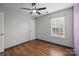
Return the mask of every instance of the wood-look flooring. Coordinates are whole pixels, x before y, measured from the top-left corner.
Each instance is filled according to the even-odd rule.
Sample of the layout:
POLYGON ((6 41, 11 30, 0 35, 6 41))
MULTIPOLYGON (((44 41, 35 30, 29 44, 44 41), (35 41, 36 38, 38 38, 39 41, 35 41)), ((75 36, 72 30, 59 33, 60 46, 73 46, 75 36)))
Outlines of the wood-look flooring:
POLYGON ((15 46, 17 47, 10 48, 5 50, 4 52, 0 53, 0 56, 69 56, 74 55, 73 52, 73 50, 65 47, 60 46, 53 44, 52 44, 38 40, 33 40, 27 43, 25 43, 21 45, 15 46))

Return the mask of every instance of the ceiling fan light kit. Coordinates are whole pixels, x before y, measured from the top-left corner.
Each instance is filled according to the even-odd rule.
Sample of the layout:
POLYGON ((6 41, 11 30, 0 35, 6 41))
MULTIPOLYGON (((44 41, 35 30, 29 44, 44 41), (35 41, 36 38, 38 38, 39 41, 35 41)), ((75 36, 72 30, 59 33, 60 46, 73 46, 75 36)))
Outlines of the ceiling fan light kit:
POLYGON ((32 7, 31 9, 29 8, 20 8, 26 10, 30 10, 31 11, 30 14, 36 13, 40 15, 42 14, 38 11, 45 10, 46 8, 47 7, 38 8, 37 10, 36 5, 36 3, 31 3, 32 7))
POLYGON ((36 10, 32 10, 33 13, 36 13, 36 10))

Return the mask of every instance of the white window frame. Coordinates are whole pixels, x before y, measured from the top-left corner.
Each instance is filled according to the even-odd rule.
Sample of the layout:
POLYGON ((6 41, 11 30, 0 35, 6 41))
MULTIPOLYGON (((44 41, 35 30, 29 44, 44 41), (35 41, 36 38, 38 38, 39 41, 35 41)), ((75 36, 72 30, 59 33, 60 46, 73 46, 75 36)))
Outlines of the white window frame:
MULTIPOLYGON (((51 19, 51 37, 64 38, 65 38, 65 16, 60 16, 62 17, 52 18, 51 19), (58 35, 60 34, 56 35, 58 34, 55 35, 52 28, 56 28, 54 27, 59 28, 61 28, 56 26, 58 25, 53 26, 54 21, 59 19, 60 22, 62 18, 63 22, 63 35, 58 35)), ((56 21, 55 23, 57 24, 56 21)), ((59 24, 60 24, 60 23, 59 22, 59 24)))

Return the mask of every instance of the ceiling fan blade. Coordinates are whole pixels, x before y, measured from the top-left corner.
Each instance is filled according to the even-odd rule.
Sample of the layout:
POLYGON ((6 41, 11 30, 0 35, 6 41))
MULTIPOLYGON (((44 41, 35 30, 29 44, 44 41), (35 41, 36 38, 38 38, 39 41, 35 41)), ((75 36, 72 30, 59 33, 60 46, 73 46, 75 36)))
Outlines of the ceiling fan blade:
POLYGON ((27 10, 31 10, 33 9, 25 8, 20 8, 23 9, 27 10))
POLYGON ((37 13, 41 15, 41 13, 37 11, 37 13))
POLYGON ((31 15, 33 12, 30 12, 31 15))
POLYGON ((45 7, 41 8, 36 9, 38 10, 43 10, 47 8, 45 7))

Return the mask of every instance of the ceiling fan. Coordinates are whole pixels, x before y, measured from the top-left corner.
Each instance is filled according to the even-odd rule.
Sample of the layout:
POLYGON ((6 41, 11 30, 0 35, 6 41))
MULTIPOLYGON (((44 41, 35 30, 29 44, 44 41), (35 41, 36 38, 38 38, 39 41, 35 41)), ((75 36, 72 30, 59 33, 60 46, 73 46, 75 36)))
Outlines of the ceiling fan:
POLYGON ((47 7, 37 8, 36 7, 36 3, 31 3, 32 7, 31 9, 29 8, 20 8, 26 10, 30 10, 31 11, 30 14, 36 13, 40 15, 42 14, 38 11, 43 10, 47 9, 45 8, 47 7))

